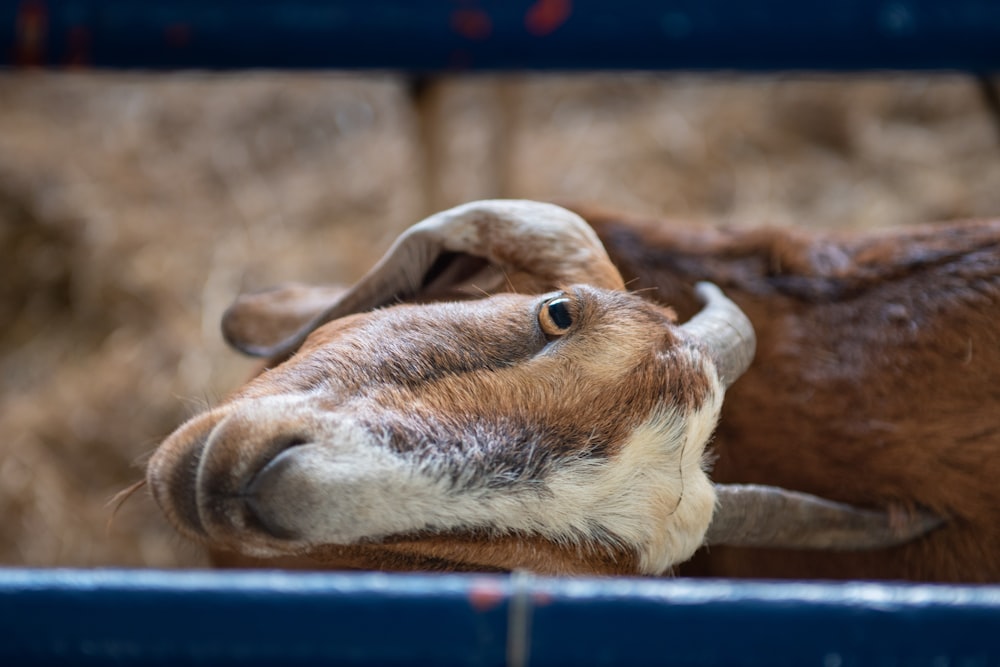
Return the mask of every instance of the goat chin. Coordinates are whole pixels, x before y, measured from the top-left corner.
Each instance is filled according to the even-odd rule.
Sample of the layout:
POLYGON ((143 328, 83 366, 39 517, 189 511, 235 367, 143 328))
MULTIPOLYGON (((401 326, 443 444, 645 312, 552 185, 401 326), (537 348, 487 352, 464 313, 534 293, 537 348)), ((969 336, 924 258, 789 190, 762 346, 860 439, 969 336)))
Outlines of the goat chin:
POLYGON ((793 230, 704 230, 528 202, 489 201, 469 204, 428 218, 404 235, 369 275, 347 290, 302 286, 241 297, 226 316, 226 338, 242 350, 273 357, 267 368, 222 403, 179 428, 151 458, 147 478, 154 497, 180 532, 212 549, 219 564, 412 570, 531 570, 554 574, 658 574, 1000 581, 1000 456, 1000 324, 1000 221, 972 221, 860 234, 824 234, 793 230), (768 485, 770 495, 794 488, 779 507, 811 494, 828 500, 826 513, 872 517, 864 551, 851 551, 840 525, 805 527, 801 544, 834 545, 829 549, 798 550, 787 529, 780 548, 702 548, 711 525, 722 526, 716 488, 729 483, 768 485))

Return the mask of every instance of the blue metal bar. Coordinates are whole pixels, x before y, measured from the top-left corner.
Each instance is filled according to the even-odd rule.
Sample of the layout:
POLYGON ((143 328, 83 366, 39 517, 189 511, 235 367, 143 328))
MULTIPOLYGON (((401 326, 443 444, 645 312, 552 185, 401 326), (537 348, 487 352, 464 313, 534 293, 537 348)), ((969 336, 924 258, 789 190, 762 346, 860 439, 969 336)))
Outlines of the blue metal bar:
POLYGON ((541 69, 577 70, 610 69, 858 70, 873 69, 951 69, 984 72, 1000 71, 1000 3, 995 0, 515 0, 45 0, 0 0, 0 65, 167 69, 194 68, 370 68, 416 71, 541 69))
POLYGON ((214 665, 242 664, 453 665, 726 665, 731 666, 1000 665, 1000 587, 792 583, 738 583, 725 581, 549 579, 500 576, 171 572, 146 571, 0 570, 0 664, 214 665))

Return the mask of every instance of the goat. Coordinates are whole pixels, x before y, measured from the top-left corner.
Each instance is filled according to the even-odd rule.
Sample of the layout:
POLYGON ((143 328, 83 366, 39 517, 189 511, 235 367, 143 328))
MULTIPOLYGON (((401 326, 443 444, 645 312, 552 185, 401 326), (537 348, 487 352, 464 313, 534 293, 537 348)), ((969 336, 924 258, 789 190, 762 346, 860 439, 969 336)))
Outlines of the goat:
POLYGON ((885 578, 977 581, 1000 580, 1000 465, 991 454, 1000 448, 998 299, 1000 295, 1000 221, 968 222, 843 236, 792 230, 723 230, 674 227, 595 213, 579 215, 551 204, 486 200, 438 213, 407 231, 365 278, 349 290, 293 285, 239 298, 224 317, 223 332, 232 345, 273 363, 220 405, 188 421, 164 442, 149 462, 147 480, 156 501, 181 534, 246 560, 304 557, 334 568, 504 570, 524 568, 546 573, 885 578))

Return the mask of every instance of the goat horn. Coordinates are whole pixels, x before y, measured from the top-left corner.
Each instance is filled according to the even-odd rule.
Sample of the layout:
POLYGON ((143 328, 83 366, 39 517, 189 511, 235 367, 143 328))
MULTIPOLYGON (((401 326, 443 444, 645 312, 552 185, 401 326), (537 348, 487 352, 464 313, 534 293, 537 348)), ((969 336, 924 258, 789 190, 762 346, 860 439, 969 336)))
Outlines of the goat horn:
POLYGON ((898 516, 831 501, 817 496, 776 487, 760 485, 716 484, 717 507, 705 539, 706 544, 753 547, 804 549, 857 550, 884 548, 905 543, 925 534, 945 523, 938 517, 921 512, 898 516))
POLYGON ((413 226, 400 236, 379 262, 359 282, 288 337, 273 344, 256 344, 226 335, 233 345, 247 354, 264 357, 281 357, 297 349, 311 332, 325 323, 350 314, 365 311, 420 294, 439 259, 450 254, 467 255, 497 266, 507 274, 525 274, 548 289, 575 283, 584 283, 609 289, 624 290, 624 283, 593 229, 578 215, 556 205, 524 200, 487 200, 465 204, 433 215, 413 226))
POLYGON ((712 283, 700 282, 695 285, 696 294, 706 304, 702 310, 680 328, 706 347, 716 366, 720 378, 726 389, 747 370, 754 357, 756 345, 756 337, 752 324, 745 314, 712 283))

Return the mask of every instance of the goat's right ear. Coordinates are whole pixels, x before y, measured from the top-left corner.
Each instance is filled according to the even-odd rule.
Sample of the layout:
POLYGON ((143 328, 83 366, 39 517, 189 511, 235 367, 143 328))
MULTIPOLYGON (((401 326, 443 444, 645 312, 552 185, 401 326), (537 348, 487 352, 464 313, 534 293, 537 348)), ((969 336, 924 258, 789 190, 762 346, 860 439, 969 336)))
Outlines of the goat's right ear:
POLYGON ((588 284, 607 289, 624 290, 623 281, 593 229, 575 213, 551 204, 522 200, 490 200, 469 203, 431 216, 407 230, 368 274, 352 287, 335 295, 322 292, 327 289, 299 286, 239 299, 225 316, 222 329, 228 341, 243 352, 261 357, 282 357, 297 349, 313 330, 331 320, 399 302, 474 297, 498 292, 541 293, 572 284, 588 284), (287 296, 289 304, 278 303, 287 296))

